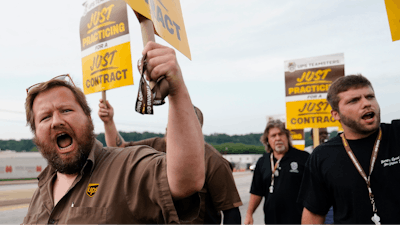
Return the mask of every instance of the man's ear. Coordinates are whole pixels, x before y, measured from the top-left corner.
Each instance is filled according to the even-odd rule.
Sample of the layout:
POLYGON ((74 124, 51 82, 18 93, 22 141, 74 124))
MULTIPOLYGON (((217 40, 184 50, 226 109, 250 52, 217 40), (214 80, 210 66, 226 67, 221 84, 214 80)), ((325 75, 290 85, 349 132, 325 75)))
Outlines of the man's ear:
POLYGON ((340 119, 339 112, 335 110, 331 110, 331 114, 334 119, 338 121, 340 121, 340 119))

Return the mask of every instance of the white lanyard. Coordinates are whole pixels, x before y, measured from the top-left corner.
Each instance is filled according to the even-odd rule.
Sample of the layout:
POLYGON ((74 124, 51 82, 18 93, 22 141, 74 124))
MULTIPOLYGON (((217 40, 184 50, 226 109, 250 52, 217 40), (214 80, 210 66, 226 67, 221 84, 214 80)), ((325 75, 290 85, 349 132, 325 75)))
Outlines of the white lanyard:
POLYGON ((380 224, 380 218, 377 214, 377 210, 372 192, 370 185, 370 177, 371 175, 378 155, 380 142, 382 138, 382 133, 381 129, 379 129, 379 133, 375 142, 375 143, 371 157, 368 178, 367 176, 357 159, 350 147, 346 139, 345 138, 343 133, 340 135, 342 139, 342 141, 347 153, 355 166, 360 174, 366 182, 369 193, 369 197, 373 208, 374 216, 370 219, 376 224, 380 224))
POLYGON ((279 176, 279 171, 277 169, 282 158, 278 159, 274 166, 273 159, 273 152, 271 152, 270 155, 271 173, 272 171, 271 180, 271 184, 269 188, 269 192, 272 194, 273 193, 274 185, 274 178, 275 176, 279 176))

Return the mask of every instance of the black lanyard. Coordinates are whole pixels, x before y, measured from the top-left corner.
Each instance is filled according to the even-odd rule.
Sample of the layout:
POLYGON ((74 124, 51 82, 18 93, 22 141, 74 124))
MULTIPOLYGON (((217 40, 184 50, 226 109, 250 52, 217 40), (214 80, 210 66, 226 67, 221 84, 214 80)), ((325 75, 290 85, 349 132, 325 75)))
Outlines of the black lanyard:
POLYGON ((345 149, 351 160, 358 171, 365 181, 366 182, 369 193, 369 197, 371 201, 373 208, 374 216, 370 219, 376 224, 380 224, 380 218, 377 214, 377 210, 372 192, 370 185, 370 177, 374 168, 374 167, 377 157, 379 150, 380 142, 382 138, 382 132, 380 128, 379 129, 379 133, 375 142, 372 155, 371 156, 369 171, 369 174, 367 178, 367 176, 357 159, 344 136, 344 133, 340 134, 345 149))

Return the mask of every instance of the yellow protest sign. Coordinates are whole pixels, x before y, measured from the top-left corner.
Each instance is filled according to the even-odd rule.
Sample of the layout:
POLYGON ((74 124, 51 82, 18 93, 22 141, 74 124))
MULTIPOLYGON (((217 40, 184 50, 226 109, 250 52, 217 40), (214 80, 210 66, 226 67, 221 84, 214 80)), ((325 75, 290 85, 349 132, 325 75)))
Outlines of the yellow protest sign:
POLYGON ((340 126, 339 122, 334 120, 330 113, 331 109, 330 105, 326 100, 327 92, 332 82, 338 78, 344 75, 344 55, 341 53, 330 55, 285 61, 286 110, 286 125, 287 129, 302 129, 311 127, 320 128, 325 127, 340 126))
POLYGON ((303 129, 293 129, 295 130, 290 130, 290 134, 292 142, 293 147, 296 148, 300 150, 304 150, 305 146, 304 131, 303 129))
POLYGON ((398 0, 385 0, 385 2, 388 18, 390 29, 391 31, 392 41, 400 40, 400 1, 398 0))
POLYGON ((133 84, 133 77, 131 57, 129 29, 127 15, 127 8, 126 3, 122 0, 103 0, 100 5, 98 0, 87 1, 84 5, 85 9, 80 22, 80 33, 83 79, 83 87, 85 95, 133 84))
POLYGON ((287 121, 286 125, 288 129, 299 129, 299 127, 305 127, 303 128, 313 127, 317 128, 338 126, 340 125, 339 121, 336 121, 332 116, 330 112, 331 111, 331 107, 326 99, 317 99, 315 100, 308 100, 302 101, 286 102, 286 108, 291 110, 287 110, 287 121))
POLYGON ((191 60, 191 55, 190 51, 183 18, 180 4, 180 0, 125 0, 126 3, 134 10, 145 17, 149 19, 153 22, 155 29, 156 34, 173 46, 179 51, 191 60))

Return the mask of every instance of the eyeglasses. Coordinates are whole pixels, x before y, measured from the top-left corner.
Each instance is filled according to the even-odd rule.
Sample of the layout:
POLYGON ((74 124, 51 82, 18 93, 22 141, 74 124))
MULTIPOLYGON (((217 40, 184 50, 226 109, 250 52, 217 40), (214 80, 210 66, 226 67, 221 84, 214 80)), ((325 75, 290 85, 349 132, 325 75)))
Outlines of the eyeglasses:
MULTIPOLYGON (((70 79, 66 81, 68 82, 75 86, 75 85, 72 79, 69 74, 62 74, 64 75, 60 75, 53 78, 48 81, 55 80, 61 80, 63 81, 67 79, 68 78, 70 79)), ((31 86, 26 89, 27 93, 28 95, 30 91, 34 88, 38 86, 43 83, 45 82, 41 82, 36 84, 35 84, 31 86)))

